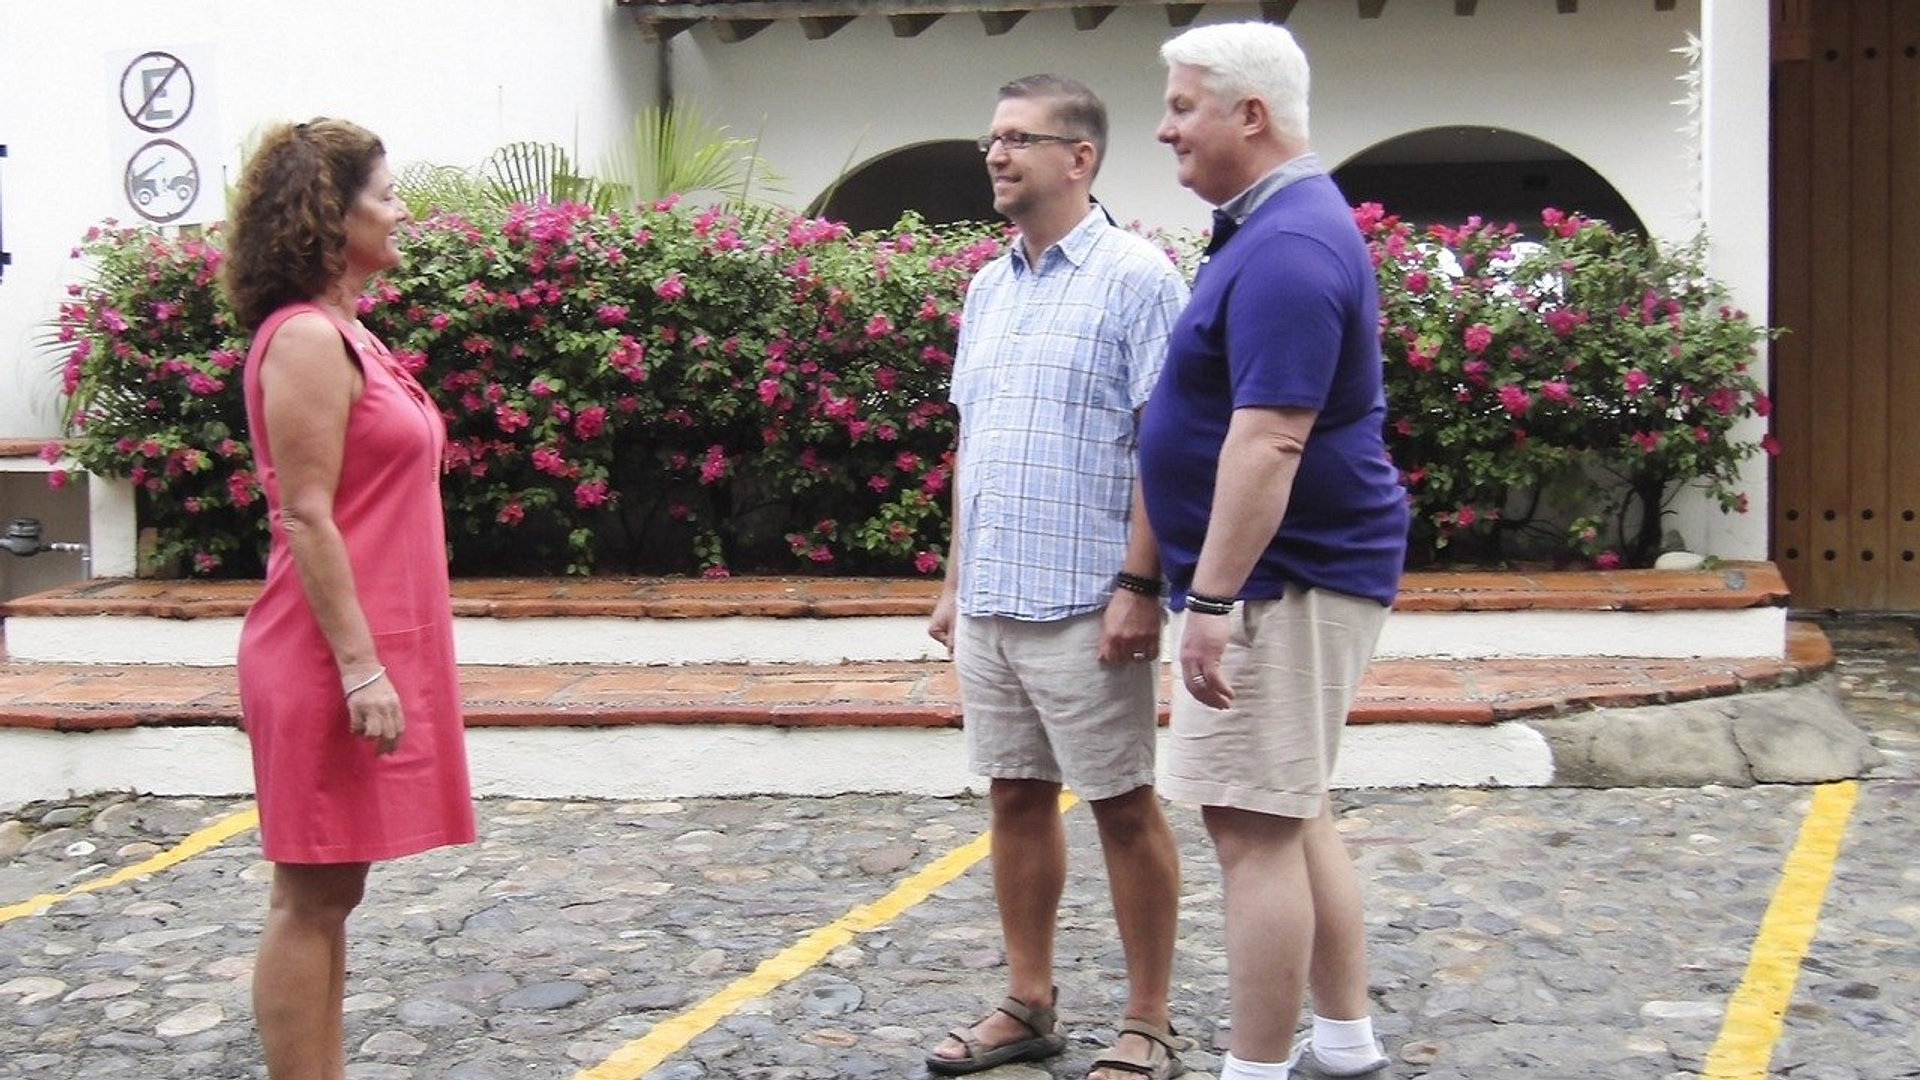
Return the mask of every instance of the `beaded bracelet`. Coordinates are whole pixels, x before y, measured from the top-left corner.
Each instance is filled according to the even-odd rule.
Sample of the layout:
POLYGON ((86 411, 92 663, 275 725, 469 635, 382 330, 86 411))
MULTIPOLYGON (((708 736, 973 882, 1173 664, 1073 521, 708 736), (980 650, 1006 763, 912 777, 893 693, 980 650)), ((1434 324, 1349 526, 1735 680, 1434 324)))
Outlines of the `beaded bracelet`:
POLYGON ((353 694, 370 686, 387 675, 387 669, 383 666, 370 676, 352 686, 345 689, 343 693, 343 698, 350 698, 353 694))
POLYGON ((1123 571, 1115 575, 1114 583, 1118 588, 1144 595, 1157 597, 1163 593, 1163 583, 1158 579, 1123 571))
POLYGON ((1205 615, 1226 615, 1231 613, 1236 602, 1234 598, 1210 596, 1191 591, 1186 598, 1186 610, 1205 615))

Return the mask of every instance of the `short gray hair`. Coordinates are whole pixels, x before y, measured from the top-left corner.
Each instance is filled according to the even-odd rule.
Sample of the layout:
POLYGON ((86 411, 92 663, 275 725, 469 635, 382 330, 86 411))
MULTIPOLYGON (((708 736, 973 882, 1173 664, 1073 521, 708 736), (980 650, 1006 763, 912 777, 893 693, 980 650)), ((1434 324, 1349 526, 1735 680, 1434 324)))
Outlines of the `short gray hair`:
POLYGON ((1161 45, 1160 56, 1168 66, 1178 64, 1205 70, 1207 89, 1220 97, 1235 99, 1257 97, 1265 101, 1281 134, 1304 142, 1308 139, 1309 64, 1303 51, 1287 28, 1273 24, 1254 21, 1206 25, 1188 30, 1161 45))

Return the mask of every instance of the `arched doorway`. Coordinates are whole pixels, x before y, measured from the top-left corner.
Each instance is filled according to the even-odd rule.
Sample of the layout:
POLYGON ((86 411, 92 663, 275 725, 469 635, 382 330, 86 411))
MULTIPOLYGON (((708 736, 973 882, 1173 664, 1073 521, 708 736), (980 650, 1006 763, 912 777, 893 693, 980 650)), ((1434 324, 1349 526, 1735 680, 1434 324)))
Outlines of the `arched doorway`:
POLYGON ((906 210, 916 211, 929 224, 998 220, 992 206, 992 191, 979 150, 968 140, 944 140, 899 148, 877 156, 850 170, 807 208, 810 215, 844 222, 857 231, 886 228, 894 224, 906 210))
POLYGON ((1376 202, 1413 224, 1457 224, 1474 215, 1488 222, 1515 222, 1524 230, 1539 228, 1541 209, 1553 207, 1606 221, 1618 228, 1645 232, 1640 218, 1610 182, 1581 160, 1550 143, 1506 129, 1468 126, 1428 128, 1380 142, 1345 162, 1333 174, 1351 203, 1376 202))

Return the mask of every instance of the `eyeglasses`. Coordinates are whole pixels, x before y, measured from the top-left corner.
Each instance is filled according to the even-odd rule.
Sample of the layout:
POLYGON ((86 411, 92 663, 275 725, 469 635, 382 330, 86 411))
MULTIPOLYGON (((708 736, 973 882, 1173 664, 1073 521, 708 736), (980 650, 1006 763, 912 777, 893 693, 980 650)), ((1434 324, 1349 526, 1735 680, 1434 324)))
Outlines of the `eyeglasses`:
POLYGON ((1081 142, 1086 140, 1070 136, 1026 132, 1017 130, 994 135, 981 136, 974 143, 982 154, 991 152, 996 142, 1010 151, 1022 150, 1041 143, 1056 142, 1072 144, 1081 142))

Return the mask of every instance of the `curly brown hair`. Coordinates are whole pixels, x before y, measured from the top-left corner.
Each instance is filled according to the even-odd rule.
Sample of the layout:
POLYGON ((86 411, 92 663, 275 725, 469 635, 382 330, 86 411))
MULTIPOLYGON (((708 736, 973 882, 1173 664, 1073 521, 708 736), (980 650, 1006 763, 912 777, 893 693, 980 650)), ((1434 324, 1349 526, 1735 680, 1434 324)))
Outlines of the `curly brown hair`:
POLYGON ((275 125, 265 133, 244 169, 231 218, 223 281, 233 308, 247 330, 255 329, 274 311, 287 304, 320 297, 346 269, 346 216, 386 150, 378 136, 348 121, 318 117, 308 123, 275 125))

